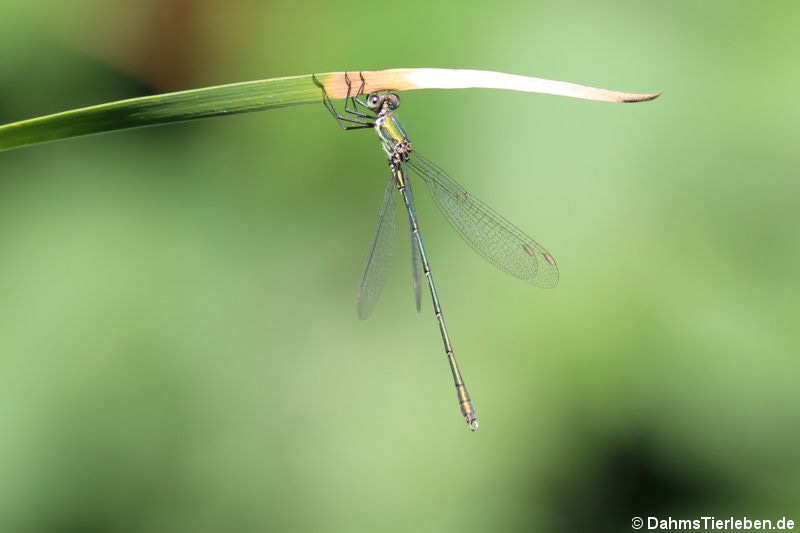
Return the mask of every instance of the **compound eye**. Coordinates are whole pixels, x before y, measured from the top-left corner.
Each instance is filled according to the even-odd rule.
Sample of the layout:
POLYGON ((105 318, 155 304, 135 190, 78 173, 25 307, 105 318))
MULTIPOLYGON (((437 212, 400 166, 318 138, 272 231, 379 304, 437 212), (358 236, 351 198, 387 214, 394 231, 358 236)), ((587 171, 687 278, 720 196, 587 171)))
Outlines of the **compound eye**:
POLYGON ((389 101, 389 107, 393 110, 398 108, 400 104, 400 96, 394 93, 390 93, 387 97, 389 101))
POLYGON ((367 102, 370 107, 376 107, 378 106, 380 101, 380 97, 376 94, 373 94, 369 95, 368 100, 367 102))

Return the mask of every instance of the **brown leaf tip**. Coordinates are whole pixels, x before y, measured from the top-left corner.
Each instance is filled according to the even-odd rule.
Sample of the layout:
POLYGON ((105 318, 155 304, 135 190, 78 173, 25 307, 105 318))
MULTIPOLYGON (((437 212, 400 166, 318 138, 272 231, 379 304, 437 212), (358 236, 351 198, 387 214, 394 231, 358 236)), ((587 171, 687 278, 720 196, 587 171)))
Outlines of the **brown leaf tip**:
POLYGON ((655 99, 659 97, 664 91, 659 91, 658 93, 646 94, 638 95, 628 98, 622 100, 623 103, 634 103, 639 102, 650 101, 655 99))

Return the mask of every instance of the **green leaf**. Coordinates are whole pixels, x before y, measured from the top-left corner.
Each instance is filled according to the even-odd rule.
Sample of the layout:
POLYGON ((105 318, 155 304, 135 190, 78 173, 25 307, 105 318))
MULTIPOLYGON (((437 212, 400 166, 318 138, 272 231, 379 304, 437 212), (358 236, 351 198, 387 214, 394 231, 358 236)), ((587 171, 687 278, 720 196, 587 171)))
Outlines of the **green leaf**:
POLYGON ((0 151, 32 144, 121 129, 155 125, 223 115, 257 111, 311 103, 321 102, 321 90, 313 84, 311 76, 307 75, 231 84, 123 100, 54 114, 8 124, 0 127, 0 151))
MULTIPOLYGON (((302 75, 231 84, 130 99, 77 109, 21 121, 0 126, 0 151, 55 140, 122 129, 147 126, 321 102, 322 96, 321 88, 315 84, 312 75, 302 75)), ((558 95, 609 102, 634 102, 655 99, 660 93, 641 94, 612 91, 570 83, 489 71, 449 69, 421 68, 417 69, 395 69, 366 72, 334 72, 314 75, 331 98, 344 98, 363 84, 364 92, 383 90, 399 91, 425 88, 458 89, 475 87, 492 88, 558 95)))

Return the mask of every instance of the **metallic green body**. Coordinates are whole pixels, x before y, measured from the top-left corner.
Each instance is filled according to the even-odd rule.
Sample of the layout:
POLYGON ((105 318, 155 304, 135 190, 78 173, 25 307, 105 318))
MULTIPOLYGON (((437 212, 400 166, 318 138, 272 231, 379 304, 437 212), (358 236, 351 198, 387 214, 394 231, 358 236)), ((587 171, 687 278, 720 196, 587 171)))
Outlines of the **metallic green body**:
POLYGON ((314 81, 322 92, 323 103, 343 130, 373 128, 387 156, 392 177, 386 187, 375 236, 363 271, 358 293, 358 310, 360 319, 368 318, 388 274, 387 263, 395 231, 395 197, 392 190, 395 186, 401 195, 408 214, 411 243, 412 271, 417 309, 420 310, 420 267, 424 271, 462 413, 471 431, 477 431, 479 423, 465 384, 461 375, 446 328, 441 306, 420 232, 415 210, 411 183, 404 172, 408 167, 428 185, 434 201, 460 235, 474 250, 503 271, 538 286, 550 288, 558 284, 558 269, 554 257, 532 238, 485 204, 473 196, 435 164, 416 154, 405 130, 392 113, 400 104, 399 96, 393 92, 377 91, 364 95, 365 78, 359 73, 360 85, 353 93, 353 80, 345 74, 347 89, 343 116, 334 108, 322 83, 314 77, 314 81))
POLYGON ((407 160, 411 153, 412 149, 405 130, 389 109, 384 106, 375 122, 374 128, 378 134, 382 147, 389 157, 390 167, 408 214, 412 237, 416 242, 420 257, 424 274, 429 287, 434 310, 456 390, 460 408, 470 430, 477 431, 479 423, 475 410, 460 372, 447 331, 438 295, 421 235, 414 206, 407 184, 407 178, 404 172, 402 161, 407 160))
POLYGON ((429 186, 433 200, 460 236, 478 253, 501 270, 532 284, 548 288, 556 287, 559 278, 557 263, 551 254, 528 235, 471 194, 434 163, 415 153, 407 134, 392 112, 400 105, 399 95, 391 92, 377 91, 364 95, 365 78, 359 73, 360 85, 353 93, 353 81, 346 75, 347 93, 345 97, 344 115, 338 113, 331 102, 322 83, 313 78, 322 91, 323 103, 344 130, 373 128, 387 156, 392 178, 387 185, 375 235, 363 272, 358 292, 358 310, 360 319, 368 318, 387 276, 387 264, 395 231, 395 197, 392 190, 395 186, 401 195, 408 214, 411 243, 412 271, 417 309, 420 310, 420 270, 424 271, 462 413, 472 431, 478 430, 478 420, 455 358, 417 220, 411 184, 404 171, 409 168, 429 186))
POLYGON ((396 146, 401 142, 409 139, 403 127, 395 117, 392 112, 387 110, 376 119, 374 128, 378 134, 382 147, 387 154, 391 157, 396 146))

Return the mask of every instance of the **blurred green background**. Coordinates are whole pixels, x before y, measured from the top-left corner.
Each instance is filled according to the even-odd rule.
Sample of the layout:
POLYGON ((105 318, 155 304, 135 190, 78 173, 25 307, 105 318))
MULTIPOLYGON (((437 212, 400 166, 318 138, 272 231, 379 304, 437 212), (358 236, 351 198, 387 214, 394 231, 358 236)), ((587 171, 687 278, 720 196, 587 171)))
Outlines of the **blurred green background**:
POLYGON ((420 219, 455 346, 481 420, 481 431, 470 435, 463 423, 428 301, 419 316, 414 312, 406 238, 399 238, 392 278, 369 322, 355 317, 356 286, 376 221, 388 169, 373 132, 342 133, 320 105, 88 137, 0 153, 0 531, 86 532, 227 531, 630 531, 632 516, 800 518, 798 374, 800 108, 797 104, 800 8, 796 2, 518 2, 490 8, 485 2, 284 3, 169 0, 120 3, 93 1, 27 3, 0 0, 0 123, 111 100, 214 84, 316 72, 422 66, 491 69, 629 91, 665 91, 654 103, 618 105, 489 90, 405 92, 399 115, 418 149, 547 247, 559 261, 562 283, 553 291, 537 290, 494 269, 463 244, 419 188, 420 219))

